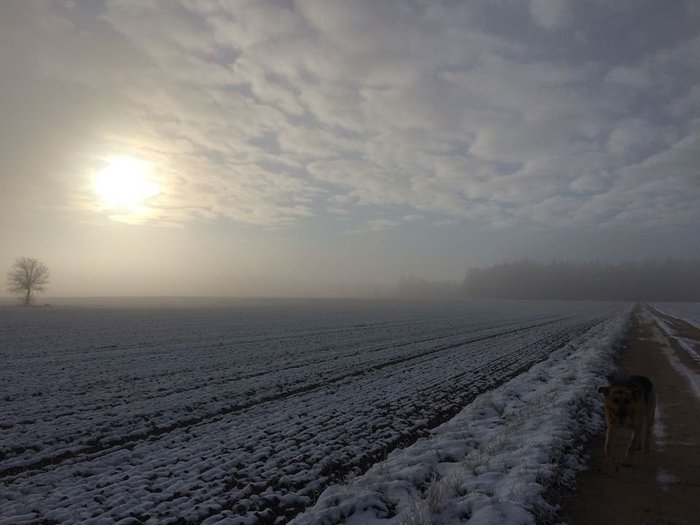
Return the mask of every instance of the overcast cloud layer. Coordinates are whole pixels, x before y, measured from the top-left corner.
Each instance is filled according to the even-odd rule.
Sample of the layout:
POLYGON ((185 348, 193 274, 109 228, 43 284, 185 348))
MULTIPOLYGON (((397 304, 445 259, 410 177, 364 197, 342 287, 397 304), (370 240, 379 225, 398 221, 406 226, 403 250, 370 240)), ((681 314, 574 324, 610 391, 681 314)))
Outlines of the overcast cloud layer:
MULTIPOLYGON (((672 257, 698 255, 696 227, 700 220, 700 12, 697 1, 556 0, 459 2, 375 0, 224 1, 174 0, 65 1, 6 1, 0 4, 0 176, 3 225, 39 210, 88 225, 123 220, 160 228, 210 224, 223 229, 248 225, 261 231, 280 227, 294 237, 320 223, 344 239, 400 231, 443 236, 446 244, 461 242, 455 231, 476 232, 505 244, 521 235, 604 236, 606 246, 636 230, 652 243, 664 239, 672 257), (152 162, 163 191, 148 202, 149 214, 135 218, 99 208, 87 181, 110 155, 133 155, 152 162)), ((604 250, 590 253, 590 259, 607 257, 604 250)))

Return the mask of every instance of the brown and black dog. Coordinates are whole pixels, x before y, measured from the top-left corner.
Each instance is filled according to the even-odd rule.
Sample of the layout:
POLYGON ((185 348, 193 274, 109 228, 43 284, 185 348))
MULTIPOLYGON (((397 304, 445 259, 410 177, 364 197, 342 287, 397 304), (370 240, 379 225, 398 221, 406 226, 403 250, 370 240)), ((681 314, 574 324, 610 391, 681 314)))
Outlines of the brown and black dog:
MULTIPOLYGON (((646 376, 630 376, 623 379, 612 381, 608 387, 599 387, 598 392, 605 395, 605 415, 607 426, 606 437, 604 449, 606 460, 609 464, 614 465, 613 450, 614 444, 620 430, 625 429, 631 430, 632 432, 622 464, 626 464, 632 457, 635 450, 649 451, 651 434, 653 428, 656 404, 656 395, 651 381, 646 376)), ((620 463, 614 466, 619 469, 620 463)))

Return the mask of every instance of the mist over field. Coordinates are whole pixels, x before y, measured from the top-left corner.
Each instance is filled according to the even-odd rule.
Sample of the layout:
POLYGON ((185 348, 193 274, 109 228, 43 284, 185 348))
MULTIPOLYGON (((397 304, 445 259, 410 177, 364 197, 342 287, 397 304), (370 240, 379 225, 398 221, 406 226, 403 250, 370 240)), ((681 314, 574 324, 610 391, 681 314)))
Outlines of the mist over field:
POLYGON ((553 262, 543 264, 527 260, 501 264, 485 268, 470 268, 463 281, 433 281, 412 277, 402 277, 398 285, 398 295, 407 298, 449 298, 534 299, 556 299, 638 301, 700 301, 700 261, 676 261, 669 259, 661 263, 649 261, 640 264, 631 262, 617 264, 599 263, 578 264, 566 262, 553 262))
POLYGON ((465 405, 551 357, 561 361, 583 344, 610 353, 630 304, 581 302, 346 300, 280 300, 250 299, 209 304, 181 301, 132 304, 65 305, 53 308, 7 308, 0 310, 0 358, 0 395, 4 410, 0 448, 0 524, 71 523, 96 519, 113 522, 131 518, 150 525, 175 520, 191 525, 224 521, 262 525, 286 522, 313 504, 326 488, 361 473, 393 451, 429 435, 432 428, 456 415, 465 405))
MULTIPOLYGON (((485 268, 513 261, 619 264, 700 260, 698 166, 700 162, 700 11, 695 0, 664 2, 551 0, 449 2, 316 0, 223 2, 97 0, 93 2, 28 0, 0 2, 0 48, 13 51, 0 54, 0 270, 5 271, 17 257, 35 257, 52 271, 46 297, 169 296, 298 297, 368 297, 394 295, 399 277, 462 283, 469 268, 485 268)), ((521 284, 504 282, 469 294, 495 296, 554 296, 517 289, 521 284)), ((600 296, 566 287, 565 296, 600 296)))

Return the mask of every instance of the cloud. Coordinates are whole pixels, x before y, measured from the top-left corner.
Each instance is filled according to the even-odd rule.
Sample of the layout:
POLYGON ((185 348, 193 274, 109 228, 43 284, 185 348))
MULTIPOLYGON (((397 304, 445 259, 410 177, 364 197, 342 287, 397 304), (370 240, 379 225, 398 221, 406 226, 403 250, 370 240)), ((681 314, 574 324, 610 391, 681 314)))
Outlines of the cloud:
MULTIPOLYGON (((692 222, 700 217, 689 208, 686 195, 660 180, 669 176, 687 191, 688 164, 692 159, 690 126, 698 111, 698 31, 680 30, 676 36, 649 34, 641 55, 623 18, 610 16, 611 6, 567 1, 482 3, 375 1, 224 2, 110 0, 89 10, 70 4, 31 2, 2 7, 14 21, 0 39, 3 48, 20 50, 5 65, 14 80, 3 80, 2 102, 17 125, 1 128, 3 142, 21 158, 5 165, 25 177, 6 182, 13 195, 32 200, 43 191, 29 191, 26 180, 66 197, 63 207, 94 213, 84 183, 101 158, 117 152, 142 157, 157 166, 165 191, 152 204, 148 220, 169 224, 220 219, 266 227, 290 226, 320 215, 345 227, 349 214, 372 231, 403 223, 403 216, 415 215, 432 222, 465 222, 486 227, 516 224, 525 226, 692 222), (609 35, 618 23, 620 36, 613 58, 598 53, 595 21, 604 18, 609 35), (36 107, 32 119, 42 121, 44 132, 14 108, 36 107), (32 146, 43 149, 47 162, 30 158, 32 146)), ((681 4, 669 8, 669 16, 692 17, 681 4)))
POLYGON ((567 23, 570 19, 570 2, 566 0, 530 0, 530 12, 534 21, 538 24, 546 28, 551 28, 561 26, 567 23))
POLYGON ((363 228, 355 232, 359 232, 368 231, 377 232, 395 228, 401 224, 401 221, 389 219, 373 219, 365 222, 363 228))
POLYGON ((608 151, 627 160, 643 158, 669 146, 675 140, 677 133, 673 126, 655 126, 646 120, 637 117, 619 121, 608 138, 607 145, 608 151))
POLYGON ((625 88, 638 89, 645 89, 651 87, 653 83, 652 78, 649 71, 640 68, 627 66, 615 66, 604 76, 604 81, 614 85, 618 85, 625 88))

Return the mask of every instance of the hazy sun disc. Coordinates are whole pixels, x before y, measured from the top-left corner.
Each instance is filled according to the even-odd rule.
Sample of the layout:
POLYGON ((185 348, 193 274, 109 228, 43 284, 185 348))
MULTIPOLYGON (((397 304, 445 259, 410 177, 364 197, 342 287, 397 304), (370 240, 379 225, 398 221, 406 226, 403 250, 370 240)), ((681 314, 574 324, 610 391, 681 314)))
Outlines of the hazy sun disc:
POLYGON ((148 165, 141 161, 128 157, 119 157, 110 160, 106 167, 94 175, 93 184, 96 193, 104 205, 111 207, 133 207, 158 194, 159 190, 158 186, 148 179, 148 165))

